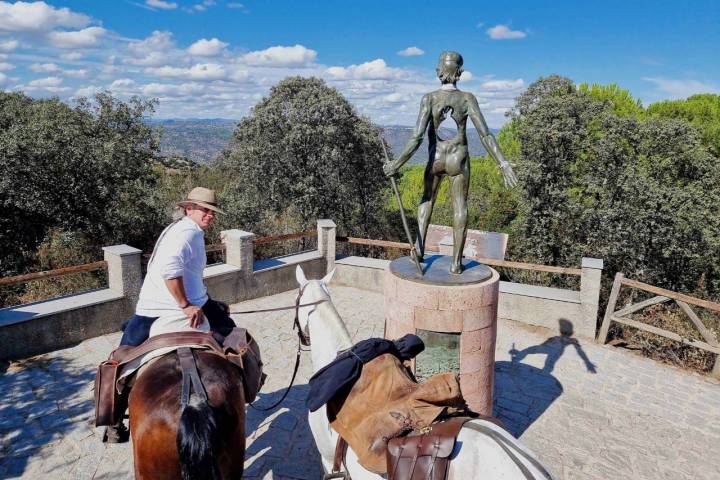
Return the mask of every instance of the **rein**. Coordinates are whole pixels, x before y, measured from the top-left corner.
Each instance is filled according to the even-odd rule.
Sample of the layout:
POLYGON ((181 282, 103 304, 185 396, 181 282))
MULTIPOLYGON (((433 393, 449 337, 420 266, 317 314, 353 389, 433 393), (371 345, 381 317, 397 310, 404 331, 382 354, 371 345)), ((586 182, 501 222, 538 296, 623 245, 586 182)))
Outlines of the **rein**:
POLYGON ((270 406, 261 408, 256 407, 252 404, 249 404, 250 407, 259 411, 266 411, 271 410, 281 404, 288 394, 293 385, 299 368, 302 346, 310 346, 310 339, 309 335, 303 332, 299 322, 299 309, 302 307, 317 305, 326 302, 326 299, 306 304, 300 305, 300 300, 304 292, 305 286, 299 289, 294 306, 290 306, 259 310, 238 312, 229 312, 232 313, 241 314, 284 310, 295 309, 295 314, 293 322, 293 329, 297 329, 298 339, 298 344, 294 369, 289 385, 285 390, 281 398, 270 406))

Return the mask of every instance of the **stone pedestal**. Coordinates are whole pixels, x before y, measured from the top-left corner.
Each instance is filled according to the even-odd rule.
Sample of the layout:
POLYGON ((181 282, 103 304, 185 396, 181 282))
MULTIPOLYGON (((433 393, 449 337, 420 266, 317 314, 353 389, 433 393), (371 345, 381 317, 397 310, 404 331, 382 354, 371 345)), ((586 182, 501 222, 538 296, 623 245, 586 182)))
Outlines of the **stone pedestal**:
POLYGON ((410 274, 412 270, 402 267, 408 260, 399 259, 393 262, 385 275, 384 293, 385 297, 385 336, 391 340, 406 334, 422 330, 460 334, 460 378, 461 390, 471 409, 483 415, 492 415, 494 368, 494 357, 496 334, 499 275, 494 269, 470 261, 462 275, 447 274, 449 281, 443 281, 441 271, 430 272, 433 268, 442 269, 448 268, 441 256, 427 258, 423 266, 424 276, 410 274), (467 275, 470 280, 464 284, 461 279, 467 275))

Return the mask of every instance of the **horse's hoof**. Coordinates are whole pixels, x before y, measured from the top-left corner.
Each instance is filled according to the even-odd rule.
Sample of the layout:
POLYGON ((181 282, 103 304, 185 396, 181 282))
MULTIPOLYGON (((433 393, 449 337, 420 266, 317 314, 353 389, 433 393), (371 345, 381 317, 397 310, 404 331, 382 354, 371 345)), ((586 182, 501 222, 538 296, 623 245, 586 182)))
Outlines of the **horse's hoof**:
POLYGON ((129 439, 129 431, 122 423, 117 426, 109 426, 105 429, 102 441, 104 443, 126 443, 129 439))

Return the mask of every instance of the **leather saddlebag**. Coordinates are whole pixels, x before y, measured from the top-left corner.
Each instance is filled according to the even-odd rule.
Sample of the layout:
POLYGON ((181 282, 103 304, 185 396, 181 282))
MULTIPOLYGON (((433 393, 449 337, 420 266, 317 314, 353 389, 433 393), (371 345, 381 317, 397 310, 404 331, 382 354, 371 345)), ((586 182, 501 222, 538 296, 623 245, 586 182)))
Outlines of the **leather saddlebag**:
POLYGON ((98 367, 95 382, 94 394, 95 396, 95 426, 108 426, 117 424, 121 413, 117 407, 119 395, 116 388, 116 384, 118 372, 120 366, 116 360, 108 360, 102 362, 98 367))
POLYGON ((430 430, 424 433, 391 439, 388 443, 387 454, 388 480, 446 480, 449 463, 449 458, 455 446, 457 436, 464 423, 472 419, 468 417, 455 417, 432 425, 430 430))
POLYGON ((263 372, 263 363, 261 359, 260 349, 257 343, 246 329, 237 327, 233 329, 231 333, 226 337, 223 343, 223 349, 227 359, 237 365, 242 369, 243 379, 243 385, 246 403, 250 403, 254 401, 267 376, 263 372))

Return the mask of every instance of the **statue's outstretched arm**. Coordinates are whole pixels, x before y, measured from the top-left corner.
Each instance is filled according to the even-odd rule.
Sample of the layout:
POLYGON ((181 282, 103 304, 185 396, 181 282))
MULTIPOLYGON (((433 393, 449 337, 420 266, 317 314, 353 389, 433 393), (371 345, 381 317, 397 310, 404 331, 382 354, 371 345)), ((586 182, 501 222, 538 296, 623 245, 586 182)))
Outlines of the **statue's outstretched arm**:
POLYGON ((422 100, 418 117, 412 136, 407 143, 402 153, 393 161, 386 164, 383 168, 386 175, 389 176, 395 175, 400 168, 408 161, 420 146, 421 144, 431 116, 431 112, 430 99, 429 95, 425 95, 422 100))
POLYGON ((468 95, 469 113, 470 118, 480 137, 481 142, 486 150, 495 160, 502 171, 506 187, 513 187, 517 184, 517 180, 511 166, 505 159, 493 134, 490 132, 474 95, 468 95))

